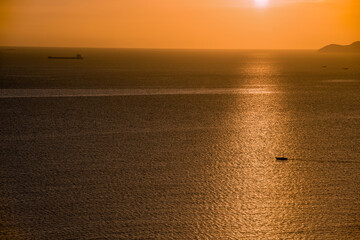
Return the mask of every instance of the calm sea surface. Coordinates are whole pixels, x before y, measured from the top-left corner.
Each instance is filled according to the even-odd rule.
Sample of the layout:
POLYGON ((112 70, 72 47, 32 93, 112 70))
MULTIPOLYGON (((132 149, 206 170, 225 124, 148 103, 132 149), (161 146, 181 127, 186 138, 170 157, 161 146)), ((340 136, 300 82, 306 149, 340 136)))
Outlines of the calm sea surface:
POLYGON ((25 239, 360 239, 360 55, 319 54, 314 51, 206 51, 178 50, 54 49, 18 48, 14 50, 0 49, 0 238, 25 239), (84 60, 48 60, 48 56, 75 56, 78 52, 84 56, 84 60), (283 155, 290 160, 282 162, 276 161, 274 157, 283 155))

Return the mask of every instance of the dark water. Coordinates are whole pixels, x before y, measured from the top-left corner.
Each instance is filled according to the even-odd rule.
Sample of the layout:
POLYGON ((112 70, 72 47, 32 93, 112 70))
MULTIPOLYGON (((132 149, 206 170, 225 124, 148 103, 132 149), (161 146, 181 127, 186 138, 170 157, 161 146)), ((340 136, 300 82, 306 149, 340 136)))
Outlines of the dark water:
POLYGON ((0 238, 25 239, 360 239, 360 55, 324 55, 309 51, 204 51, 64 49, 19 49, 10 52, 0 48, 0 157, 0 238), (72 56, 78 53, 84 56, 85 60, 48 60, 47 55, 72 56), (275 157, 283 154, 290 159, 285 162, 276 162, 275 157))

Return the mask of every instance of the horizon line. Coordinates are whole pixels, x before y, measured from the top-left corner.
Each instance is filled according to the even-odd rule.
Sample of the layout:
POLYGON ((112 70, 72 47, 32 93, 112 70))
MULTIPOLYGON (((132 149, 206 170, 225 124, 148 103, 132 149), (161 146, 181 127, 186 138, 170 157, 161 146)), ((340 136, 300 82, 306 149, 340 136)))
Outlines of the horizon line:
POLYGON ((69 46, 26 46, 6 45, 0 45, 0 48, 62 48, 75 49, 73 48, 82 49, 112 49, 143 50, 310 50, 319 50, 316 48, 183 48, 161 47, 99 47, 69 46))

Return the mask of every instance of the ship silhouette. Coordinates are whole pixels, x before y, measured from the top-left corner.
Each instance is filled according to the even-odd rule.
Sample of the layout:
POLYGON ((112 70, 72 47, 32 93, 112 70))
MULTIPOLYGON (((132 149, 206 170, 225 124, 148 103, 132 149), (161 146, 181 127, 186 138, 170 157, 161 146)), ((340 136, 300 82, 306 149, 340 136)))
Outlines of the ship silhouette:
POLYGON ((49 56, 48 59, 76 59, 80 60, 85 59, 80 55, 82 54, 78 54, 74 57, 57 57, 49 56))

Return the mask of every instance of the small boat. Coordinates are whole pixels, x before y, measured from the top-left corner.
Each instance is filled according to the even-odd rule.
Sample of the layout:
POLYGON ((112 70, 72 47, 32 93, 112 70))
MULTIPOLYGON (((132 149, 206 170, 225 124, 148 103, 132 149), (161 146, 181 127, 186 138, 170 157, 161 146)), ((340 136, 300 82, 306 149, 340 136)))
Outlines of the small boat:
POLYGON ((49 56, 48 59, 77 59, 81 60, 84 58, 79 54, 78 54, 74 57, 55 57, 49 56))
POLYGON ((285 161, 289 159, 285 157, 284 157, 276 157, 276 160, 281 161, 285 161))
POLYGON ((347 67, 342 68, 345 70, 349 70, 349 68, 347 67))

